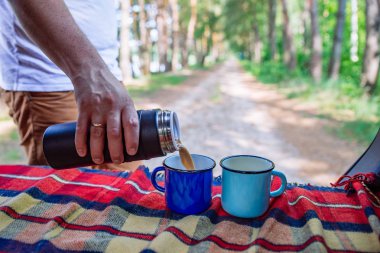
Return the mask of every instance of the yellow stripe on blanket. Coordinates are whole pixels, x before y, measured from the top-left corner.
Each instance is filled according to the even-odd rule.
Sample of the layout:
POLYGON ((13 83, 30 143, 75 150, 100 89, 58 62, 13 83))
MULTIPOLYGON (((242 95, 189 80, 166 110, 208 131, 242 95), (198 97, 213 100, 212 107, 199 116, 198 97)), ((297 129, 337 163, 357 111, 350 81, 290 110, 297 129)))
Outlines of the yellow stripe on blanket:
POLYGON ((127 237, 123 237, 117 236, 110 241, 105 251, 105 253, 126 252, 139 252, 146 248, 150 242, 151 241, 144 241, 144 240, 127 237))
POLYGON ((380 242, 377 234, 371 233, 367 233, 351 232, 347 232, 348 240, 350 240, 353 246, 353 251, 372 252, 379 252, 380 250, 380 242))
MULTIPOLYGON (((164 231, 158 235, 155 239, 153 239, 149 246, 149 248, 157 252, 169 253, 176 252, 186 252, 189 250, 189 246, 188 246, 182 242, 174 235, 170 232, 164 231)), ((186 216, 171 225, 181 230, 190 237, 192 238, 196 230, 200 218, 200 216, 186 216)))
POLYGON ((150 244, 148 248, 153 250, 156 252, 165 253, 184 252, 188 252, 190 247, 180 241, 176 236, 169 232, 164 232, 160 233, 150 244))
MULTIPOLYGON (((86 209, 84 209, 78 205, 76 205, 76 209, 71 212, 70 214, 66 215, 65 220, 65 221, 69 223, 73 223, 76 219, 86 211, 86 209)), ((57 226, 45 234, 44 233, 43 238, 47 240, 51 240, 59 236, 59 235, 66 229, 61 226, 57 226)), ((64 209, 68 205, 64 205, 60 208, 64 209)), ((59 206, 61 205, 57 205, 55 206, 59 206)))
POLYGON ((8 197, 6 197, 0 196, 0 203, 1 205, 8 200, 12 198, 8 197))
POLYGON ((41 203, 41 200, 36 199, 30 196, 30 195, 26 193, 22 193, 10 199, 6 202, 1 204, 3 205, 1 206, 5 206, 5 205, 10 207, 18 213, 20 214, 24 214, 31 208, 41 203))
POLYGON ((14 219, 5 214, 6 213, 0 212, 0 231, 2 231, 4 229, 14 221, 14 219))
POLYGON ((126 220, 124 224, 121 229, 123 231, 128 231, 138 233, 144 233, 155 234, 159 226, 161 218, 151 217, 138 216, 133 214, 128 213, 124 211, 126 214, 130 214, 126 217, 126 220))

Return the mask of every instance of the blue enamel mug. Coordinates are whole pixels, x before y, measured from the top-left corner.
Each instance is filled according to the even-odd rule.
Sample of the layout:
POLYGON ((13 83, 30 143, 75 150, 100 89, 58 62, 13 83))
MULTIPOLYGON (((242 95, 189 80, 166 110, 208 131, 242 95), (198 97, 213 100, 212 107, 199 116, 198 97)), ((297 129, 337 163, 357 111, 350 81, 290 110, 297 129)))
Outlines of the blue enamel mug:
POLYGON ((163 163, 163 167, 159 167, 155 168, 151 176, 151 181, 154 187, 158 190, 165 193, 165 199, 168 208, 175 212, 188 215, 200 213, 208 209, 211 204, 212 194, 213 169, 216 165, 214 160, 206 156, 194 154, 191 154, 196 170, 188 170, 183 166, 179 155, 174 155, 165 159, 163 163), (163 170, 165 174, 164 187, 159 186, 156 181, 157 173, 163 170))
POLYGON ((269 207, 270 198, 280 196, 285 190, 287 183, 286 177, 283 173, 273 170, 275 166, 273 162, 265 158, 249 155, 238 155, 224 158, 219 162, 222 169, 222 206, 225 211, 231 215, 243 218, 253 218, 264 214, 269 207), (272 176, 278 176, 281 180, 282 183, 280 188, 272 192, 270 191, 272 176))

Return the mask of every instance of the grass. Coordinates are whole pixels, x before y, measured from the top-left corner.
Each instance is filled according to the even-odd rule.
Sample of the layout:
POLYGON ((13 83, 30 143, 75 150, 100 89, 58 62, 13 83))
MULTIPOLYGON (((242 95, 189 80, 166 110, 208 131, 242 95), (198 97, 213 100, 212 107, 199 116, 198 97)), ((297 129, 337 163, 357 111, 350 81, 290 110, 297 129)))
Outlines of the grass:
POLYGON ((375 124, 372 122, 361 120, 355 120, 357 121, 352 121, 344 122, 341 127, 340 129, 335 131, 340 138, 341 138, 360 141, 358 142, 362 143, 369 143, 375 136, 379 128, 379 124, 375 124))
POLYGON ((319 83, 315 83, 308 75, 305 69, 297 69, 291 73, 282 63, 266 62, 259 64, 261 65, 254 64, 248 61, 242 61, 241 63, 244 69, 254 75, 260 82, 270 85, 274 85, 290 99, 300 99, 306 102, 317 104, 320 112, 316 117, 332 119, 338 122, 338 126, 330 129, 333 133, 343 139, 354 141, 364 144, 368 144, 372 140, 380 126, 380 94, 370 98, 364 94, 360 85, 351 78, 345 78, 335 81, 324 80, 319 83))
POLYGON ((11 131, 3 133, 0 136, 0 144, 2 144, 2 143, 11 141, 15 142, 19 141, 19 137, 17 129, 12 129, 11 131))
POLYGON ((212 65, 205 65, 196 64, 189 66, 189 69, 192 70, 208 70, 214 66, 212 65))
POLYGON ((220 103, 222 100, 222 93, 220 89, 220 86, 218 86, 218 89, 217 89, 212 93, 210 97, 210 101, 212 101, 214 103, 220 103))
POLYGON ((224 57, 220 57, 215 61, 212 62, 208 61, 204 61, 206 62, 202 65, 197 63, 194 64, 189 66, 189 69, 192 70, 198 70, 202 71, 209 70, 215 66, 216 65, 221 63, 225 61, 226 57, 226 56, 224 57))
POLYGON ((10 118, 10 116, 6 114, 7 115, 0 115, 0 122, 4 121, 8 121, 10 118))
POLYGON ((0 137, 0 163, 4 163, 4 164, 24 161, 24 156, 23 151, 19 144, 19 138, 18 133, 16 129, 13 129, 12 131, 5 133, 1 134, 0 137))
MULTIPOLYGON (((185 81, 186 81, 190 74, 186 74, 179 72, 181 73, 158 73, 152 74, 144 81, 143 85, 129 86, 128 90, 132 97, 136 98, 137 97, 142 97, 151 95, 161 89, 173 86, 181 85, 185 81)), ((195 71, 204 71, 209 70, 216 65, 222 63, 226 58, 221 58, 214 62, 207 62, 203 65, 198 64, 190 65, 188 70, 195 71)))
POLYGON ((132 86, 128 88, 128 90, 132 97, 141 97, 145 95, 150 95, 161 89, 182 84, 188 77, 186 75, 182 74, 161 73, 159 74, 153 74, 147 79, 145 84, 140 86, 132 86))
POLYGON ((1 163, 7 164, 8 163, 13 163, 19 161, 21 161, 23 158, 19 150, 13 149, 12 150, 8 150, 4 152, 4 153, 0 155, 0 159, 1 163))
POLYGON ((10 140, 13 141, 19 141, 19 135, 16 129, 12 131, 11 131, 9 135, 10 140))

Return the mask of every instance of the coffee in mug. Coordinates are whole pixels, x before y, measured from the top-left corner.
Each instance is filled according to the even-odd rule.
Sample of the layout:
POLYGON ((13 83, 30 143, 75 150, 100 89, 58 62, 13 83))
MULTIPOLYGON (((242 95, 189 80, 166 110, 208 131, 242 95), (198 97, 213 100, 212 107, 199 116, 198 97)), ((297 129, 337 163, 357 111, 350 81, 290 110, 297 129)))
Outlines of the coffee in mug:
POLYGON ((188 170, 183 164, 179 155, 174 155, 165 159, 162 167, 155 168, 151 176, 151 180, 154 187, 158 190, 165 193, 165 199, 167 207, 172 211, 183 214, 197 214, 208 209, 211 204, 212 196, 213 169, 216 165, 214 160, 206 156, 195 154, 191 154, 191 159, 193 160, 195 169, 193 170, 188 170), (156 176, 160 171, 164 171, 165 175, 164 183, 164 187, 160 186, 157 182, 156 176))

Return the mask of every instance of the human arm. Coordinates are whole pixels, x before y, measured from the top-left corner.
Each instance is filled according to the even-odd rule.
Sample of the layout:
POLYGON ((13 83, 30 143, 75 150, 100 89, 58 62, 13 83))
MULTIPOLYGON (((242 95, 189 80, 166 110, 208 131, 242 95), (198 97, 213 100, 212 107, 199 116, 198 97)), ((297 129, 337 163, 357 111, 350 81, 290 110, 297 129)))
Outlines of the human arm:
POLYGON ((66 73, 73 83, 79 114, 75 140, 77 151, 80 156, 85 156, 87 152, 87 132, 92 122, 108 126, 106 128, 98 127, 90 127, 90 150, 92 158, 97 165, 103 163, 104 136, 107 135, 111 157, 114 163, 119 163, 123 161, 122 131, 124 133, 125 141, 128 154, 133 155, 137 152, 139 130, 137 114, 132 101, 127 92, 117 79, 112 74, 94 47, 76 24, 63 0, 36 0, 30 1, 18 0, 9 1, 13 8, 24 29, 32 40, 37 44, 52 61, 66 73))

